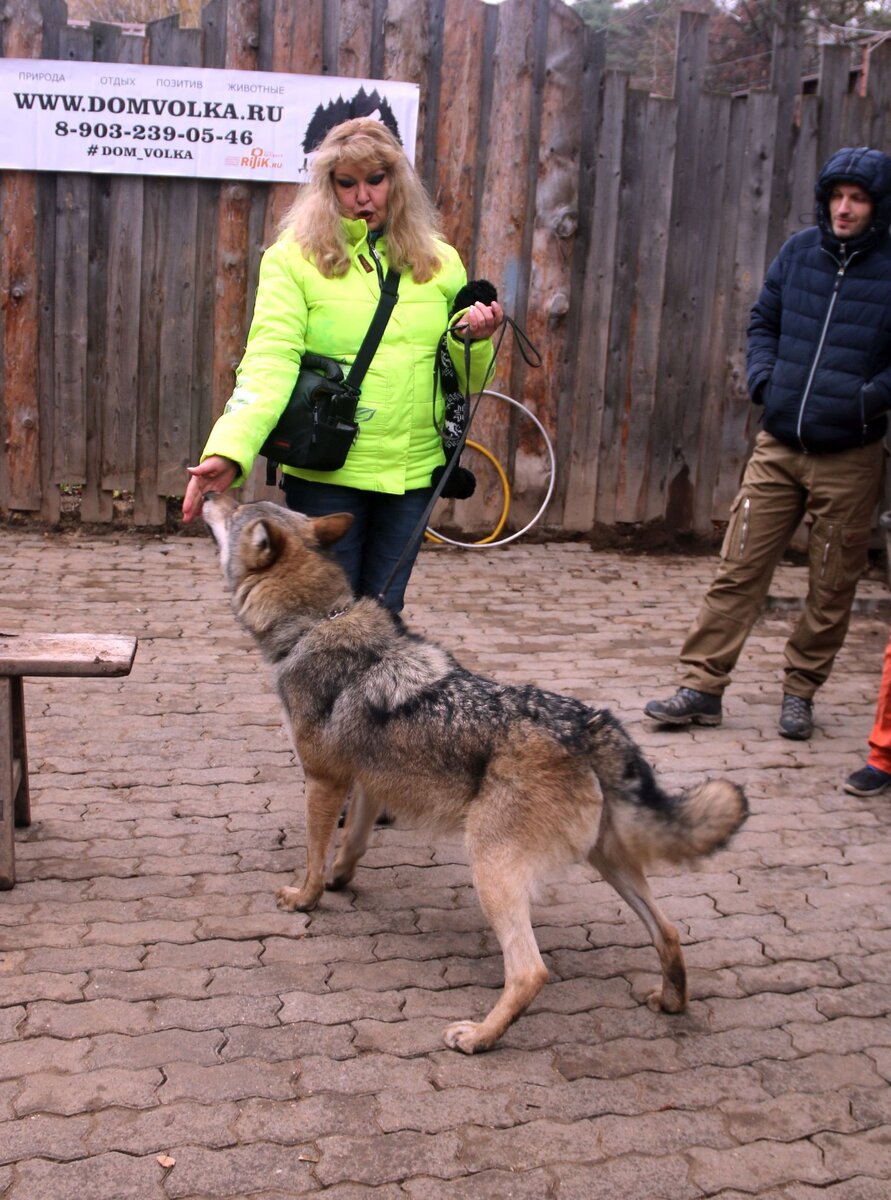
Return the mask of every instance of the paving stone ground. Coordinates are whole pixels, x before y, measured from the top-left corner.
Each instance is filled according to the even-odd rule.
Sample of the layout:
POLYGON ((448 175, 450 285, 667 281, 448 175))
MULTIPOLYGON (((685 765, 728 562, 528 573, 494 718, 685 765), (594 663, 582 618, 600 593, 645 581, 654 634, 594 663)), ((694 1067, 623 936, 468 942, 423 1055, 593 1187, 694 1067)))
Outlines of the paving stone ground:
POLYGON ((726 698, 722 729, 660 732, 640 715, 644 700, 673 690, 676 652, 714 565, 707 557, 631 557, 574 544, 518 545, 494 551, 424 550, 406 615, 472 667, 509 681, 533 681, 615 709, 673 789, 719 773, 746 786, 753 814, 734 842, 695 871, 657 870, 653 888, 680 929, 691 974, 691 1003, 685 1016, 654 1015, 642 1001, 657 979, 656 956, 636 918, 604 884, 579 868, 555 879, 533 916, 552 981, 494 1052, 470 1059, 443 1047, 442 1026, 487 1009, 500 982, 500 956, 475 902, 460 841, 432 845, 408 829, 380 829, 350 891, 329 895, 311 916, 277 912, 272 894, 304 861, 302 787, 261 662, 229 613, 211 543, 203 537, 91 536, 0 530, 0 630, 133 633, 141 639, 132 675, 122 680, 27 682, 34 825, 18 834, 18 886, 0 896, 0 1195, 9 1199, 269 1200, 323 1194, 333 1200, 598 1200, 744 1200, 885 1200, 891 1193, 891 796, 861 801, 840 791, 845 775, 863 762, 887 634, 888 592, 879 574, 864 582, 848 640, 817 706, 818 733, 809 744, 776 736, 783 637, 805 586, 802 569, 784 565, 726 698))

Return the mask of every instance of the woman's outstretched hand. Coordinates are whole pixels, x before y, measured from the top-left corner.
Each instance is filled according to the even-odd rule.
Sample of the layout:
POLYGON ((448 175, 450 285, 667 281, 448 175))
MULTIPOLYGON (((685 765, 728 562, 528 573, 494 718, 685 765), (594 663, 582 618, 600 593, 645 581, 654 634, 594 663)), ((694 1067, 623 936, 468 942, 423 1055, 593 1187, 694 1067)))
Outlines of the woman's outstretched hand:
POLYGON ((190 478, 184 495, 182 508, 184 522, 189 523, 200 515, 203 505, 204 496, 210 492, 222 493, 228 489, 240 471, 238 465, 230 460, 220 456, 210 456, 199 465, 187 468, 190 478))

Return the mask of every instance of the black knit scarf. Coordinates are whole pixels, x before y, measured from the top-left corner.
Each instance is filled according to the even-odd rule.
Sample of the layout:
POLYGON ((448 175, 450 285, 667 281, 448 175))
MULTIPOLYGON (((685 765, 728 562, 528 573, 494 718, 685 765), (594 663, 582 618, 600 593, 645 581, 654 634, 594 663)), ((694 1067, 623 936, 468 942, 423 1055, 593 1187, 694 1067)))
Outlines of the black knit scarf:
MULTIPOLYGON (((457 372, 450 352, 448 339, 451 335, 447 329, 441 337, 437 347, 434 371, 434 407, 436 400, 437 385, 441 384, 444 400, 444 417, 440 431, 447 465, 461 443, 469 418, 469 407, 466 396, 461 388, 457 372)), ((471 280, 459 290, 452 306, 449 319, 478 301, 489 304, 498 298, 496 288, 487 280, 471 280)), ((472 474, 456 465, 445 494, 457 498, 466 498, 473 493, 475 483, 472 474)), ((440 467, 435 470, 432 482, 435 486, 444 469, 440 467)))

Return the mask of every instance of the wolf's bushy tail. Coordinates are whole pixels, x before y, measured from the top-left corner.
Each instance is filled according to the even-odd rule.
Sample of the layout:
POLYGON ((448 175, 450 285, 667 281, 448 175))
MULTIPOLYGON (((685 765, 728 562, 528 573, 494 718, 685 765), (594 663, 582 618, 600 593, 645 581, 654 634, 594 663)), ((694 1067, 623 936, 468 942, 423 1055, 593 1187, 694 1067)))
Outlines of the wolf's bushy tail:
POLYGON ((748 807, 744 791, 728 779, 713 779, 700 784, 674 797, 660 792, 661 803, 653 807, 621 799, 612 810, 612 824, 617 835, 629 848, 634 847, 643 859, 667 861, 677 863, 700 858, 722 848, 746 819, 748 807))
POLYGON ((708 780, 674 796, 666 793, 657 784, 651 768, 621 724, 606 711, 597 714, 589 726, 592 765, 598 777, 605 802, 604 819, 611 831, 642 863, 657 860, 680 862, 699 858, 722 847, 747 818, 748 806, 743 790, 727 778, 708 780))

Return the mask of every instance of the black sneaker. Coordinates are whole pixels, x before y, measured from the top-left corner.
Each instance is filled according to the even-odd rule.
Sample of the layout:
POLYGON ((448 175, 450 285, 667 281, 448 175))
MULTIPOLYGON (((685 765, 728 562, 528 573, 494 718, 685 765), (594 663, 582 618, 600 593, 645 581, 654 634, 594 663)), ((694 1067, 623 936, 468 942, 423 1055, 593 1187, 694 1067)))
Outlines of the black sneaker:
POLYGON ((870 765, 866 765, 848 776, 843 788, 845 792, 857 796, 866 797, 881 794, 891 785, 891 773, 887 773, 870 765))
POLYGON ((786 693, 783 697, 780 719, 778 729, 779 735, 792 740, 808 740, 812 735, 814 727, 812 702, 798 696, 786 693))
POLYGON ((663 724, 682 726, 693 723, 708 726, 719 726, 722 721, 722 705, 721 696, 707 693, 682 686, 673 696, 664 701, 655 700, 647 703, 644 709, 645 714, 652 719, 663 724))

